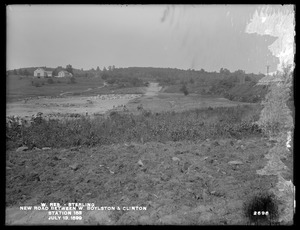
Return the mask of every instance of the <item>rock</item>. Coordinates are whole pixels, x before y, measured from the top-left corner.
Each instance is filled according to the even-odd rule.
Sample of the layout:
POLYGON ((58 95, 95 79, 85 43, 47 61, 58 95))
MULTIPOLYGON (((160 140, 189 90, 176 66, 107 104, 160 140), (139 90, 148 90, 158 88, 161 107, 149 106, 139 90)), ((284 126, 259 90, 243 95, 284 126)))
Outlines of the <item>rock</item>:
MULTIPOLYGON (((226 145, 228 142, 228 140, 220 140, 218 141, 220 145, 226 145)), ((232 143, 230 142, 229 142, 230 144, 232 143)), ((234 144, 233 142, 232 144, 234 144)), ((231 139, 231 141, 232 141, 232 140, 231 139)))
POLYGON ((140 166, 144 166, 144 165, 140 159, 138 162, 139 167, 140 166))
POLYGON ((247 148, 243 145, 241 145, 241 149, 244 150, 247 148))
POLYGON ((75 171, 79 169, 79 166, 76 162, 75 164, 68 166, 75 171))
POLYGON ((32 149, 38 151, 42 149, 35 147, 32 149))
POLYGON ((140 216, 138 222, 140 223, 138 224, 145 225, 150 225, 152 223, 150 217, 145 215, 144 216, 140 216))
POLYGON ((42 150, 51 150, 51 148, 49 147, 43 147, 42 150))
POLYGON ((214 216, 212 212, 204 212, 203 214, 202 212, 198 220, 199 222, 200 223, 206 222, 205 223, 210 221, 213 217, 214 216))
POLYGON ((161 175, 160 179, 163 181, 167 181, 171 178, 169 177, 171 176, 165 174, 161 175))
POLYGON ((191 182, 192 182, 196 181, 199 177, 197 175, 191 174, 188 176, 188 181, 191 182))
POLYGON ((233 165, 240 165, 244 163, 241 161, 237 161, 239 160, 235 161, 232 161, 228 162, 228 164, 233 165))
POLYGON ((175 155, 179 155, 183 153, 182 152, 177 150, 177 151, 174 152, 175 155))
POLYGON ((17 152, 21 152, 29 150, 28 149, 28 147, 26 146, 21 146, 23 147, 19 147, 16 151, 17 152))
POLYGON ((184 172, 186 172, 190 166, 192 164, 188 162, 185 162, 182 167, 181 171, 184 172))
POLYGON ((212 146, 214 146, 215 147, 220 145, 218 141, 214 141, 212 144, 212 146))
POLYGON ((241 140, 237 140, 237 142, 239 145, 242 141, 241 140))
POLYGON ((273 145, 271 143, 267 142, 266 145, 267 147, 271 147, 273 145))
POLYGON ((180 159, 176 157, 172 157, 172 160, 175 161, 180 161, 180 159))
POLYGON ((34 180, 40 181, 40 178, 38 173, 34 171, 30 173, 30 177, 29 177, 31 181, 36 181, 34 180))
POLYGON ((78 151, 78 147, 72 147, 71 146, 70 151, 78 151))
POLYGON ((53 160, 57 160, 55 161, 60 160, 61 160, 61 157, 55 156, 54 155, 53 160))

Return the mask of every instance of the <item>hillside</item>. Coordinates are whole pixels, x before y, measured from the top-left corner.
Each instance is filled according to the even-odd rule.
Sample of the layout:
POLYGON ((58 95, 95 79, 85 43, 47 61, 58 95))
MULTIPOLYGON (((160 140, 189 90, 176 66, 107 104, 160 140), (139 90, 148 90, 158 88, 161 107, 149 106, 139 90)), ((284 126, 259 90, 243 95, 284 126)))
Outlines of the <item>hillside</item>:
MULTIPOLYGON (((93 69, 89 70, 80 70, 73 67, 73 71, 75 78, 99 77, 106 81, 113 89, 147 86, 147 82, 157 82, 164 88, 163 91, 167 93, 182 93, 181 90, 182 85, 186 85, 189 93, 222 97, 232 100, 244 102, 259 102, 263 98, 267 91, 267 87, 263 86, 256 86, 256 83, 265 75, 259 74, 248 74, 241 70, 239 70, 232 72, 226 69, 221 69, 220 72, 207 72, 203 69, 199 70, 185 70, 170 68, 138 67, 129 67, 127 68, 116 68, 108 70, 98 71, 93 69)), ((23 68, 12 71, 8 71, 9 75, 15 74, 24 75, 25 70, 27 71, 27 75, 32 76, 34 70, 38 67, 31 67, 29 68, 23 68)), ((58 67, 56 68, 51 68, 55 73, 62 69, 62 67, 58 67)))

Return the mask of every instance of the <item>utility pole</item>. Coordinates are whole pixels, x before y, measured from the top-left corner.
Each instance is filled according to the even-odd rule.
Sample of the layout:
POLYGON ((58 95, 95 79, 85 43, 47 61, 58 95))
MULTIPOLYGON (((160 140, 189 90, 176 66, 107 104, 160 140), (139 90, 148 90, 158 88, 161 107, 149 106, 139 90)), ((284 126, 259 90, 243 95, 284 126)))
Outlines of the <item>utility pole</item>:
POLYGON ((265 66, 267 67, 267 77, 269 74, 269 69, 270 65, 265 66))

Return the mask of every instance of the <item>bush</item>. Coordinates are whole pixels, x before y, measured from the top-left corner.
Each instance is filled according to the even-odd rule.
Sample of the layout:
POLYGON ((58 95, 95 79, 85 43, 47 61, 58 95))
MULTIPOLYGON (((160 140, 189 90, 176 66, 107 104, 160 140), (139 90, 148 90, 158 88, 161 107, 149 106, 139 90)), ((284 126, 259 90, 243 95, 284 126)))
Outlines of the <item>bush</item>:
POLYGON ((52 78, 48 78, 50 79, 47 79, 47 83, 49 84, 53 84, 54 82, 52 78))
POLYGON ((71 77, 69 81, 69 83, 74 84, 76 83, 76 81, 75 77, 71 77))
POLYGON ((264 107, 261 112, 260 118, 258 124, 263 130, 271 136, 275 136, 283 132, 288 130, 292 130, 294 125, 293 118, 289 109, 287 105, 290 95, 292 85, 293 73, 288 66, 282 73, 278 73, 279 77, 285 81, 281 84, 277 85, 270 85, 269 91, 266 95, 265 99, 262 103, 264 107))
POLYGON ((189 93, 187 88, 185 84, 184 83, 180 89, 180 91, 184 93, 184 94, 186 97, 189 93))
POLYGON ((32 84, 36 87, 41 87, 41 84, 38 82, 36 82, 32 84))

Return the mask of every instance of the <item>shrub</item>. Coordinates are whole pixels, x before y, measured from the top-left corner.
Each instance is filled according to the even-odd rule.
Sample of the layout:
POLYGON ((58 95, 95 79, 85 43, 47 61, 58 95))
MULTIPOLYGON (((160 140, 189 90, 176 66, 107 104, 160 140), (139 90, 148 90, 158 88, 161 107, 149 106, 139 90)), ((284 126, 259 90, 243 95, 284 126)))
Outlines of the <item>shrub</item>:
POLYGON ((158 115, 149 111, 145 111, 138 115, 117 113, 113 110, 108 118, 98 117, 94 119, 90 119, 83 116, 78 117, 74 115, 74 120, 67 120, 63 121, 55 120, 45 120, 40 117, 34 120, 32 125, 28 127, 20 126, 16 123, 10 128, 6 126, 6 135, 12 139, 7 139, 7 149, 15 148, 22 143, 32 146, 42 147, 46 146, 53 147, 71 147, 75 145, 84 145, 88 146, 127 142, 128 141, 139 141, 142 136, 145 141, 158 141, 203 140, 207 138, 236 137, 244 137, 254 135, 261 135, 259 128, 253 124, 253 117, 258 118, 259 110, 256 111, 257 115, 253 115, 251 119, 243 119, 255 110, 249 106, 241 106, 231 108, 216 108, 212 110, 204 109, 198 109, 177 113, 173 112, 163 112, 158 115), (217 117, 216 122, 211 122, 211 117, 217 117))
POLYGON ((47 79, 47 83, 49 84, 53 84, 54 82, 52 78, 48 78, 50 79, 47 79))
POLYGON ((180 89, 180 91, 184 93, 184 94, 186 97, 189 93, 187 88, 185 84, 184 83, 180 89))
POLYGON ((274 85, 270 86, 269 91, 266 96, 262 104, 263 104, 264 108, 262 109, 260 118, 258 124, 265 132, 272 136, 281 133, 286 130, 290 130, 293 129, 293 118, 289 109, 287 105, 287 101, 289 100, 292 83, 292 76, 293 74, 287 66, 282 73, 278 73, 281 79, 283 79, 283 83, 278 85, 274 85))
POLYGON ((41 87, 41 84, 39 82, 35 82, 34 85, 36 87, 41 87))
POLYGON ((67 83, 71 84, 75 84, 76 82, 76 81, 75 77, 70 77, 69 80, 69 82, 67 83))

